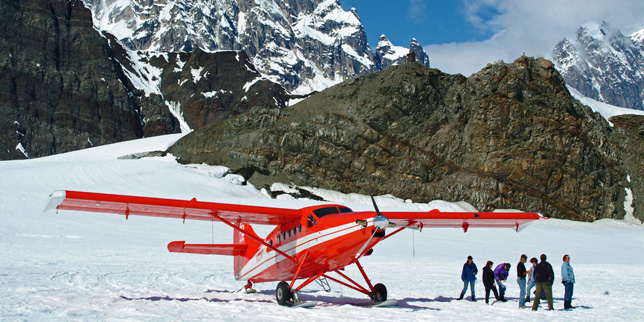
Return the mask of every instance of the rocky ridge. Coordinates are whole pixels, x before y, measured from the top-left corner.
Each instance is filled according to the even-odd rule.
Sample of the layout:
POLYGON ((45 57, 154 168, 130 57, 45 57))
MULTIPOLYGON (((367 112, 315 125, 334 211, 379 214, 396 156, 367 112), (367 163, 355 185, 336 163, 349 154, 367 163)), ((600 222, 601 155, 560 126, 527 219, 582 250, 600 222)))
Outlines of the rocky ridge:
POLYGON ((231 119, 218 126, 207 126, 184 137, 168 150, 181 162, 226 165, 260 188, 279 182, 350 192, 366 193, 365 180, 369 180, 375 194, 390 194, 420 202, 435 200, 466 201, 481 210, 512 209, 540 212, 548 216, 590 221, 602 218, 623 218, 626 189, 629 185, 618 142, 607 121, 571 97, 562 77, 548 60, 522 57, 510 64, 496 63, 467 78, 460 75, 450 75, 415 64, 399 65, 337 85, 280 112, 260 110, 231 119))

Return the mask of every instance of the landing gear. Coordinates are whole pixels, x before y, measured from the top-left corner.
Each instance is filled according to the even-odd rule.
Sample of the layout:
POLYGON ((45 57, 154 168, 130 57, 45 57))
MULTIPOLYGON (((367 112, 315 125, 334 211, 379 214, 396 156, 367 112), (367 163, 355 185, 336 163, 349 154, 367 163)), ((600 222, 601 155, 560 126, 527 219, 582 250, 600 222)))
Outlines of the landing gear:
POLYGON ((378 303, 385 302, 387 299, 387 290, 384 284, 379 283, 379 284, 374 285, 374 291, 371 295, 371 298, 374 303, 378 303))
MULTIPOLYGON (((319 279, 322 286, 325 290, 330 290, 327 279, 333 281, 369 296, 372 301, 374 306, 390 306, 397 305, 398 300, 387 300, 387 290, 384 284, 379 283, 374 285, 371 284, 358 260, 354 262, 365 280, 367 287, 364 287, 339 270, 333 271, 338 274, 344 281, 325 274, 328 272, 321 272, 316 275, 312 276, 307 279, 298 287, 294 287, 295 277, 290 284, 283 281, 278 284, 276 290, 276 300, 279 305, 293 307, 310 307, 315 305, 316 301, 308 302, 301 302, 298 295, 298 291, 313 282, 319 279)), ((299 275, 296 272, 295 276, 299 275)))
POLYGON ((291 288, 290 288, 288 283, 287 283, 283 281, 277 285, 276 292, 276 299, 279 305, 286 306, 284 305, 289 305, 291 300, 291 288))
POLYGON ((258 292, 253 287, 253 282, 249 280, 247 284, 244 287, 245 293, 249 294, 258 292))

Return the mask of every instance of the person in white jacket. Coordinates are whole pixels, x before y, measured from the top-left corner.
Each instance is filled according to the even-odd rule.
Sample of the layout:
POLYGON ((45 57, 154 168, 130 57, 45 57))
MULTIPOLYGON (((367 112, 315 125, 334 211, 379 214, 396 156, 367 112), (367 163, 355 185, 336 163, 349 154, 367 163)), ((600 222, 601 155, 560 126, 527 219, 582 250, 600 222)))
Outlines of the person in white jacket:
POLYGON ((563 262, 561 268, 562 282, 564 286, 565 290, 564 297, 564 309, 569 309, 574 308, 572 305, 573 285, 574 287, 575 279, 573 269, 570 264, 570 256, 566 254, 563 257, 563 262))

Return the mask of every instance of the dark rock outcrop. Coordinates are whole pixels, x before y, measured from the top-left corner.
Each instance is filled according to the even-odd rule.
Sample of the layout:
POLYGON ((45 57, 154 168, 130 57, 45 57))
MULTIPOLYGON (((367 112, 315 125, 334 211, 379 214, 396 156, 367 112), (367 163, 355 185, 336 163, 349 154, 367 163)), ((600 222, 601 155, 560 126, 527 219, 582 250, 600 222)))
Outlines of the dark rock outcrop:
POLYGON ((184 137, 168 150, 182 162, 226 165, 259 187, 279 182, 350 192, 367 192, 364 182, 368 179, 376 194, 388 193, 422 203, 436 199, 469 202, 481 210, 509 208, 540 212, 548 216, 590 221, 601 218, 620 218, 624 216, 624 196, 627 183, 620 152, 607 121, 571 97, 554 65, 547 60, 522 57, 510 64, 496 63, 467 78, 460 75, 450 75, 415 64, 405 64, 336 85, 278 113, 273 110, 259 110, 231 119, 217 126, 207 126, 184 137))
POLYGON ((633 195, 632 207, 634 208, 634 213, 640 220, 644 220, 644 199, 637 196, 644 196, 644 116, 640 115, 621 115, 611 117, 610 120, 613 124, 614 134, 617 141, 620 142, 619 149, 624 163, 624 167, 629 176, 629 185, 633 195))
POLYGON ((106 37, 95 31, 92 23, 90 11, 86 9, 81 1, 37 0, 33 1, 1 0, 0 5, 0 123, 0 160, 25 158, 20 147, 31 157, 35 157, 79 149, 94 145, 98 145, 141 137, 143 133, 140 120, 138 104, 131 95, 132 88, 123 75, 120 65, 113 58, 113 49, 108 45, 106 37))
MULTIPOLYGON (((192 53, 156 53, 138 52, 139 64, 160 69, 159 94, 151 94, 149 98, 142 98, 142 109, 146 121, 144 129, 146 136, 156 134, 156 128, 167 133, 168 129, 174 129, 174 118, 168 117, 168 108, 177 107, 189 128, 198 129, 208 124, 220 122, 230 117, 246 112, 251 108, 280 108, 286 105, 288 97, 283 87, 263 78, 250 62, 246 53, 232 51, 226 52, 208 53, 196 48, 192 53)), ((127 66, 133 75, 138 72, 134 68, 127 66)))
POLYGON ((43 156, 132 139, 195 129, 245 112, 251 108, 280 108, 286 105, 288 96, 282 87, 262 77, 251 63, 245 52, 227 52, 207 53, 197 49, 190 53, 155 53, 131 51, 122 47, 113 35, 96 31, 93 26, 91 14, 80 1, 47 0, 27 1, 0 0, 0 25, 3 29, 0 37, 0 160, 43 156))

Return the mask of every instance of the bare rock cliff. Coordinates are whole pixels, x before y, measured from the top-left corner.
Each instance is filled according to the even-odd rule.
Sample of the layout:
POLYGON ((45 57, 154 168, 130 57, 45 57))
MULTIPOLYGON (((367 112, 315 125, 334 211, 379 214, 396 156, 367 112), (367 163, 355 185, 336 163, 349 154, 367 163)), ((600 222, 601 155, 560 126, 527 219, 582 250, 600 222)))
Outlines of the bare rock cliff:
POLYGON ((602 218, 620 218, 624 216, 625 188, 629 186, 618 139, 604 119, 571 97, 561 77, 549 60, 522 57, 510 64, 494 63, 468 78, 458 75, 450 75, 416 64, 404 64, 338 84, 282 111, 265 109, 242 115, 216 126, 206 126, 182 139, 169 149, 181 162, 226 165, 260 188, 278 182, 350 192, 366 193, 365 180, 369 181, 377 194, 390 194, 423 203, 436 199, 469 202, 481 210, 514 209, 540 212, 547 216, 590 221, 602 218))

